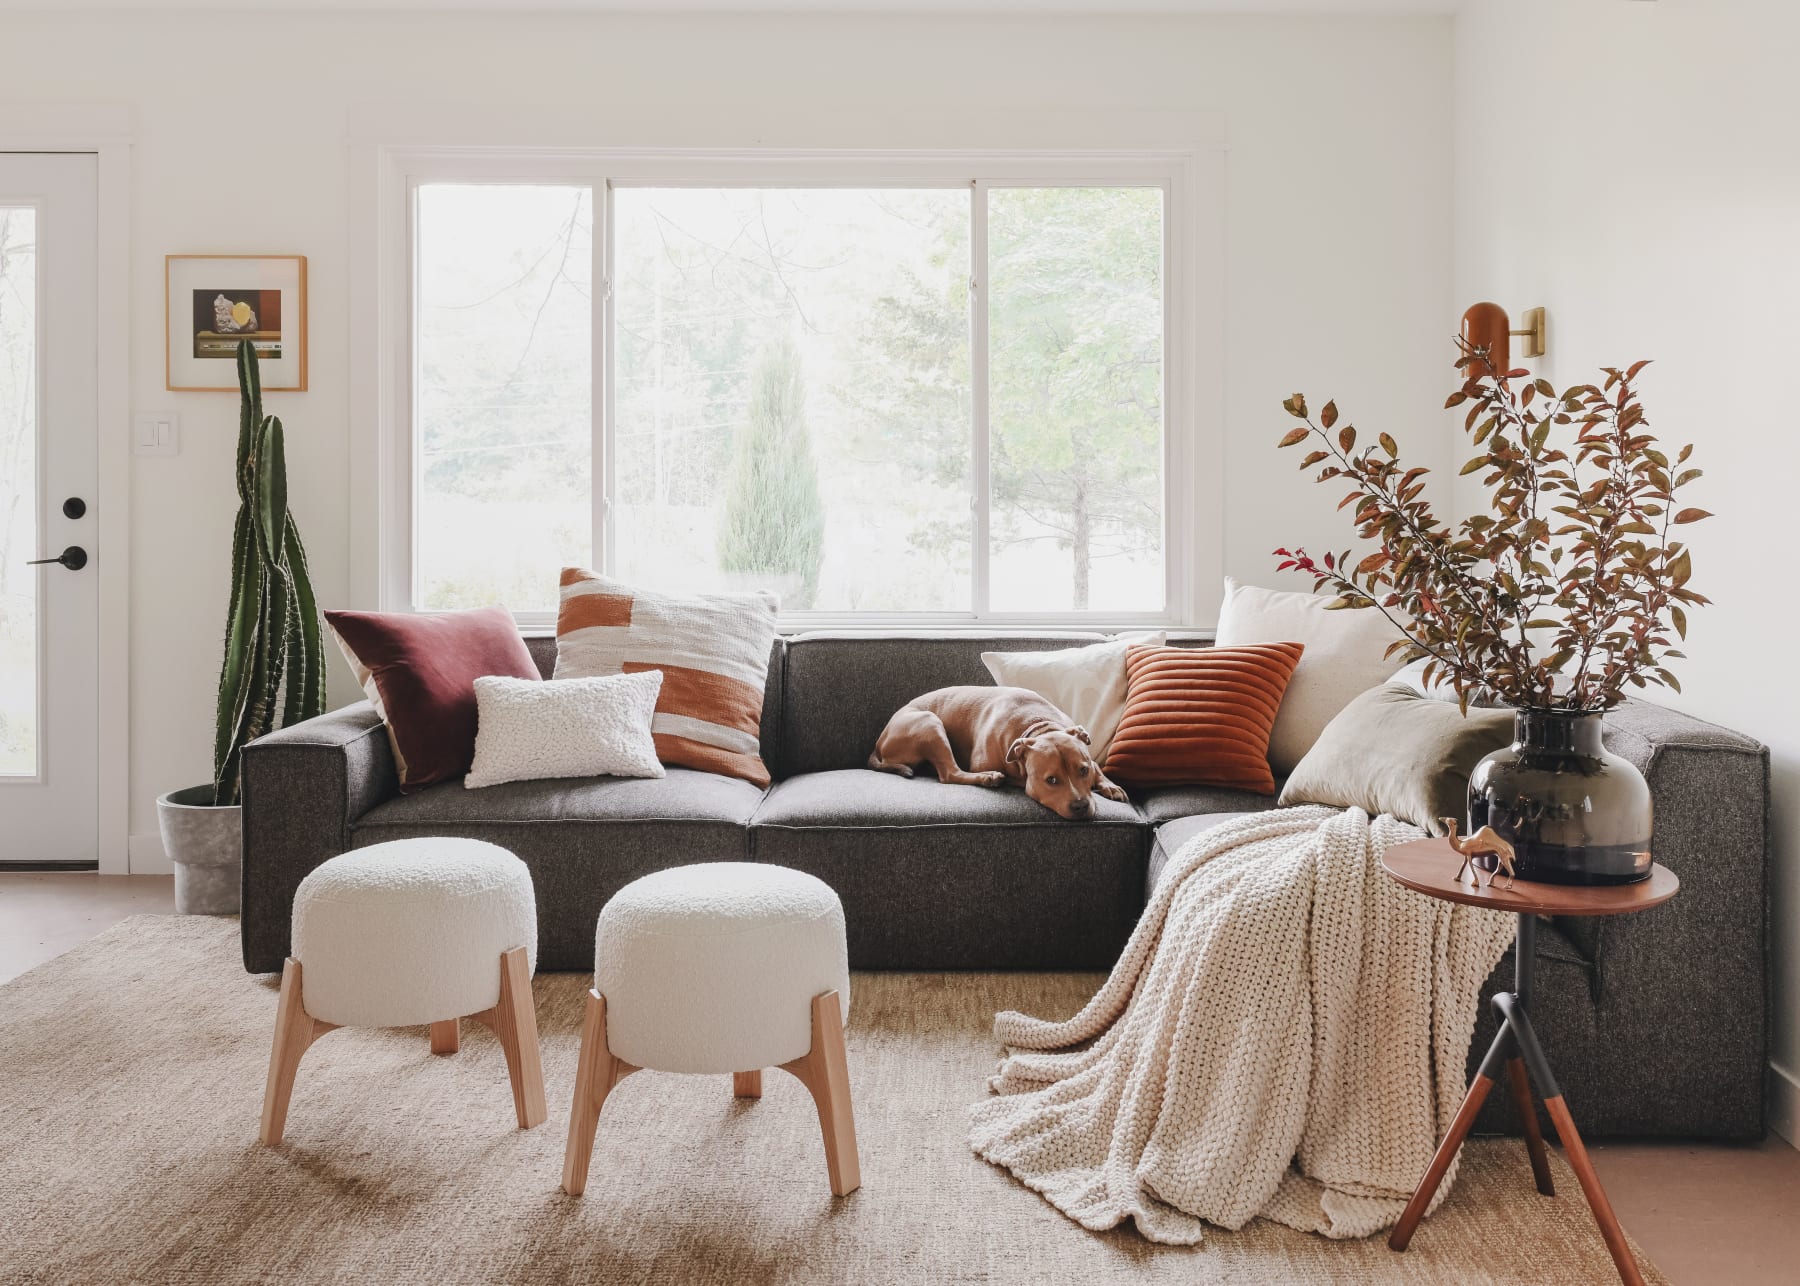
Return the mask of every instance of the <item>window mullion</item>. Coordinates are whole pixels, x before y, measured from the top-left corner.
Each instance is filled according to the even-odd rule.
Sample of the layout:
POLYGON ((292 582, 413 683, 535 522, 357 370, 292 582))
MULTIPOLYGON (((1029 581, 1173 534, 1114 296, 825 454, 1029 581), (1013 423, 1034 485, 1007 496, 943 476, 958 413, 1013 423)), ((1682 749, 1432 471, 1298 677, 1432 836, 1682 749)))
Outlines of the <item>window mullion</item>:
POLYGON ((401 365, 405 414, 403 457, 395 471, 404 481, 405 496, 397 501, 398 528, 404 560, 404 582, 383 584, 386 597, 378 604, 379 610, 417 610, 421 602, 419 567, 420 538, 418 517, 422 487, 422 421, 420 413, 421 386, 417 319, 420 315, 419 292, 419 199, 417 178, 408 178, 406 190, 406 246, 403 289, 409 321, 401 365))
POLYGON ((972 607, 976 618, 985 618, 989 613, 990 587, 989 583, 991 494, 989 405, 987 183, 978 179, 971 182, 970 269, 970 350, 972 425, 972 607))
POLYGON ((596 178, 591 199, 600 265, 600 280, 592 298, 592 365, 590 379, 592 438, 590 460, 592 503, 592 556, 595 567, 610 575, 614 572, 615 455, 613 437, 615 431, 613 314, 614 276, 612 183, 607 177, 596 178))

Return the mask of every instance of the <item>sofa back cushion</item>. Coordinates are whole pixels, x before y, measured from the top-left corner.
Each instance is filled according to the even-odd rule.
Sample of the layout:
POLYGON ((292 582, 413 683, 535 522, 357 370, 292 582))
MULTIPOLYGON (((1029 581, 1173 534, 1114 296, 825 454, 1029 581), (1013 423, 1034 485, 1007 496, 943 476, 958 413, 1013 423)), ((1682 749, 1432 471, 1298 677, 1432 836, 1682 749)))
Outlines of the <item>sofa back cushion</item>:
MULTIPOLYGON (((763 758, 777 779, 800 773, 864 767, 877 737, 891 715, 911 699, 935 688, 964 684, 990 686, 994 681, 980 658, 983 651, 1031 651, 1086 646, 1106 637, 1097 633, 984 635, 901 635, 879 636, 816 633, 776 638, 771 654, 760 731, 763 758)), ((533 635, 526 640, 541 674, 550 678, 555 665, 556 639, 548 635, 533 635)), ((1170 645, 1206 646, 1205 639, 1171 636, 1170 645)))
POLYGON ((1049 650, 1092 644, 1105 636, 1092 633, 1047 636, 925 635, 852 636, 820 633, 798 635, 789 641, 783 699, 783 750, 773 766, 777 776, 864 767, 877 738, 894 712, 916 697, 938 688, 961 685, 993 686, 992 679, 980 656, 985 651, 1049 650))

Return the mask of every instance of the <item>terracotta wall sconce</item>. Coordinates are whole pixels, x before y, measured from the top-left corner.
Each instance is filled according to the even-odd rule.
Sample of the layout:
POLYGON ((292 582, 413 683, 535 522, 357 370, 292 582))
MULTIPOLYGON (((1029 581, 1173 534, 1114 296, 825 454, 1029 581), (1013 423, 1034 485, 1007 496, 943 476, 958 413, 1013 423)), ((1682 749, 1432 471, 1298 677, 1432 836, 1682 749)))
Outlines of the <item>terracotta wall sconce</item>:
POLYGON ((1475 361, 1468 370, 1473 379, 1511 370, 1510 336, 1523 336, 1522 357, 1540 357, 1545 353, 1546 335, 1545 309, 1540 306, 1525 310, 1523 329, 1511 329, 1509 316, 1504 308, 1492 302, 1480 302, 1467 309, 1462 318, 1462 338, 1469 347, 1486 350, 1488 362, 1475 361))

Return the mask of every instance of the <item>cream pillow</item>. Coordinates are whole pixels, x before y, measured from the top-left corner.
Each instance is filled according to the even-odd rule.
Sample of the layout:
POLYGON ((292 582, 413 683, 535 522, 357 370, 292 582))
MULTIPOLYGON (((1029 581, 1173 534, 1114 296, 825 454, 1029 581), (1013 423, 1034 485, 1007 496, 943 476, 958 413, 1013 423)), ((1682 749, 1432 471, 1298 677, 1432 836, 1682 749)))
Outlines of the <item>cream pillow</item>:
POLYGON ((666 775, 653 743, 651 721, 664 680, 661 671, 550 681, 491 676, 474 679, 478 722, 473 762, 463 784, 471 789, 514 781, 570 777, 614 776, 659 778, 666 775))
POLYGON ((1300 642, 1305 650, 1283 697, 1270 741, 1270 762, 1278 775, 1290 774, 1331 721, 1355 698, 1399 671, 1401 662, 1383 654, 1401 635, 1378 610, 1326 610, 1332 596, 1262 589, 1228 579, 1216 639, 1217 646, 1230 647, 1279 642, 1300 642))
POLYGON ((1162 646, 1167 639, 1162 632, 1140 632, 1120 635, 1106 642, 1062 650, 982 653, 982 661, 998 685, 1029 689, 1051 702, 1089 732, 1093 759, 1102 766, 1125 709, 1127 686, 1126 661, 1130 646, 1162 646))

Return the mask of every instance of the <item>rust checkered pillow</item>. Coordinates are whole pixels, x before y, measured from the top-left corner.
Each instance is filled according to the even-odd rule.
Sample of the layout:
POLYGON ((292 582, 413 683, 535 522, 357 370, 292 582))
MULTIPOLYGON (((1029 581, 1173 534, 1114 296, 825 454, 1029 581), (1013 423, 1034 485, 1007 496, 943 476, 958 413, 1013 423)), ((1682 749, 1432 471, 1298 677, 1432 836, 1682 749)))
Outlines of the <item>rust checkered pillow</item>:
POLYGON ((1108 776, 1124 786, 1215 785, 1272 794, 1276 788, 1268 758, 1270 736, 1283 695, 1304 650, 1299 642, 1222 648, 1132 647, 1127 656, 1127 704, 1104 765, 1108 776))
POLYGON ((581 567, 562 570, 554 679, 581 678, 659 670, 664 678, 650 729, 662 764, 698 769, 744 779, 765 788, 772 780, 760 754, 759 733, 768 662, 776 630, 777 598, 771 593, 672 595, 630 586, 581 567))

